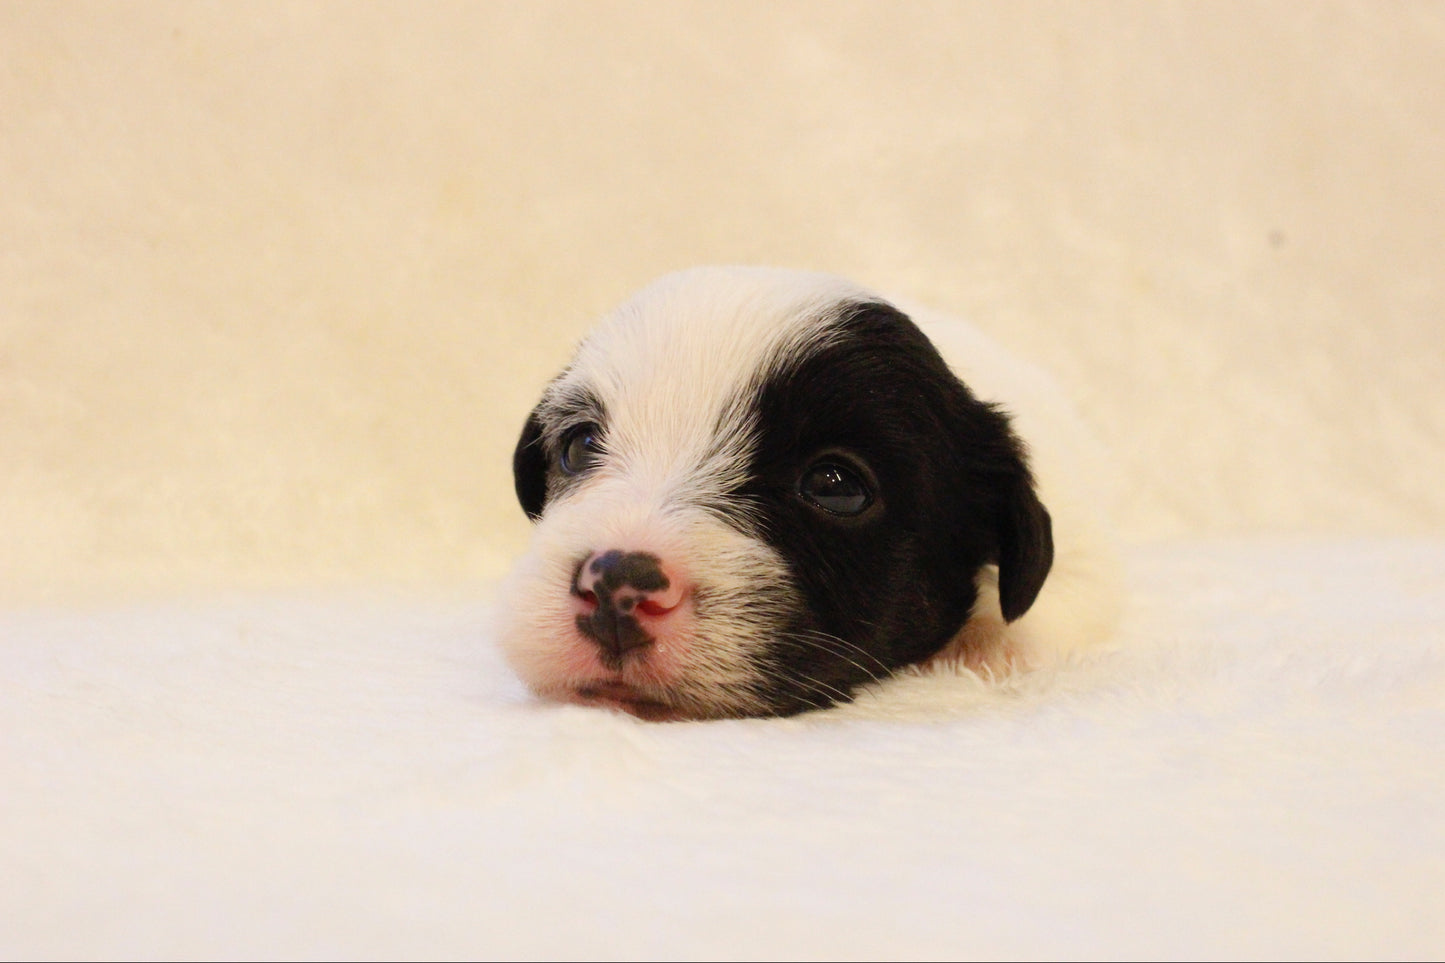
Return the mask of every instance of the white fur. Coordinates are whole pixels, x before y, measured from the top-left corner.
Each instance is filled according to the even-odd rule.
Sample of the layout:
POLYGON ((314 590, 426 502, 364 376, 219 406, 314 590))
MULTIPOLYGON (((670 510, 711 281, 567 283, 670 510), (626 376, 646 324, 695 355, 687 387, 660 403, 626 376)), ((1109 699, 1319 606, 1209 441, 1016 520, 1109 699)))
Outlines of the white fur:
MULTIPOLYGON (((548 443, 555 446, 569 426, 599 418, 597 412, 567 410, 583 391, 601 400, 606 412, 607 456, 597 471, 578 484, 553 488, 531 544, 504 588, 500 642, 512 665, 538 693, 573 700, 589 682, 607 677, 593 644, 578 635, 568 588, 580 558, 605 547, 653 552, 709 592, 704 612, 690 606, 658 636, 648 658, 624 664, 619 679, 642 697, 654 696, 690 715, 730 715, 759 708, 747 689, 756 672, 743 655, 766 641, 773 613, 759 609, 758 585, 771 586, 775 605, 793 600, 786 564, 769 545, 708 507, 744 473, 754 428, 743 400, 775 365, 827 337, 824 326, 845 303, 877 296, 831 276, 768 269, 703 268, 664 277, 605 318, 581 346, 571 366, 546 390, 540 410, 548 443)), ((1113 560, 1101 511, 1106 494, 1098 454, 1068 407, 1040 372, 1020 364, 963 323, 907 309, 981 399, 1004 401, 1032 452, 1042 500, 1054 517, 1055 567, 1030 612, 1009 626, 1002 624, 989 570, 980 574, 981 597, 969 626, 943 655, 996 669, 1085 648, 1107 636, 1118 609, 1113 560)))

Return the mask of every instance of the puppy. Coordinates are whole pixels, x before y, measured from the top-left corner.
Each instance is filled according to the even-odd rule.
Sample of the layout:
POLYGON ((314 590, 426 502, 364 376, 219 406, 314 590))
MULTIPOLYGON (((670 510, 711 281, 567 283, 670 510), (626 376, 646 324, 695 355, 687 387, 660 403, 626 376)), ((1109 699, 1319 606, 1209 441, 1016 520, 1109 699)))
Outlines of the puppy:
POLYGON ((620 709, 650 720, 785 715, 849 701, 859 689, 910 666, 949 664, 997 673, 1089 647, 1107 638, 1119 609, 1114 560, 1107 536, 1099 454, 1049 381, 961 323, 910 311, 832 276, 758 268, 701 268, 663 277, 601 321, 527 418, 514 454, 515 493, 536 525, 531 544, 504 588, 500 641, 513 668, 542 697, 620 709), (955 359, 951 371, 934 342, 955 359))

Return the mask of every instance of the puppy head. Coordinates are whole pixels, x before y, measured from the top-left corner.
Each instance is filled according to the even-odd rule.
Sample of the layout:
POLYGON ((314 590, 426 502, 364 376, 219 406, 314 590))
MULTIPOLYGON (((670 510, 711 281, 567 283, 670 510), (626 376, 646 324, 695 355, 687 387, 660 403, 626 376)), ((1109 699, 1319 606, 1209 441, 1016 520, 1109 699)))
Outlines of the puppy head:
POLYGON ((671 275, 645 289, 598 325, 528 418, 514 455, 515 484, 522 507, 537 523, 532 543, 504 589, 501 641, 511 663, 534 690, 549 698, 612 706, 655 719, 787 714, 848 700, 857 687, 938 653, 964 627, 977 598, 976 578, 984 566, 997 565, 1000 609, 1010 622, 1027 611, 1053 560, 1049 515, 1037 500, 1020 445, 1000 412, 972 397, 912 321, 888 304, 836 278, 785 271, 713 268, 671 275))

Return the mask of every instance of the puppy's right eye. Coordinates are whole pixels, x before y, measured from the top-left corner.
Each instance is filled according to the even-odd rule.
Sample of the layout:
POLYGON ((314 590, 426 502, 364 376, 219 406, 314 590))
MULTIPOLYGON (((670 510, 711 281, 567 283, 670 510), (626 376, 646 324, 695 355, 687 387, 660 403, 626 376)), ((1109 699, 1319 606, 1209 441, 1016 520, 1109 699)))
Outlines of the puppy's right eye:
POLYGON ((602 453, 599 427, 591 422, 571 428, 563 438, 560 461, 560 466, 564 473, 571 475, 577 475, 589 470, 597 464, 602 453))

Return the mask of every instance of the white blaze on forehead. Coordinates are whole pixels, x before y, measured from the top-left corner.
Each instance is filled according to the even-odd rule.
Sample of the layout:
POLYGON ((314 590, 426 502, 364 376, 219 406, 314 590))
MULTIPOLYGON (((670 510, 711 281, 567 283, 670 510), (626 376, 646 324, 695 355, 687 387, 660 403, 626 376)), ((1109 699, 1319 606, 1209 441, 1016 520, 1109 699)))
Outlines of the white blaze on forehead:
POLYGON ((794 358, 825 340, 841 306, 870 296, 846 281, 826 275, 757 268, 706 268, 669 275, 646 288, 602 321, 580 348, 570 368, 547 392, 549 407, 563 404, 583 391, 599 399, 606 413, 603 433, 607 454, 602 472, 657 495, 677 494, 686 489, 715 490, 736 481, 743 470, 752 426, 748 410, 732 410, 749 402, 747 388, 760 382, 785 359, 794 358))

